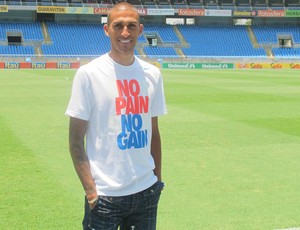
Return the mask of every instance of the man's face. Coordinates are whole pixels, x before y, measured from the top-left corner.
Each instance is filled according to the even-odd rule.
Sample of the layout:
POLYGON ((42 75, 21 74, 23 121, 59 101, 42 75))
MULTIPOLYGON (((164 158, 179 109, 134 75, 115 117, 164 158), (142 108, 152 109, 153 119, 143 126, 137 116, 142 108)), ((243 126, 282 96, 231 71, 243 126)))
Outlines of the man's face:
POLYGON ((143 27, 139 22, 139 18, 137 12, 128 10, 123 10, 121 11, 115 11, 111 13, 109 25, 105 25, 104 28, 106 35, 110 37, 111 43, 111 51, 115 54, 134 54, 134 48, 137 42, 138 36, 142 33, 143 27))

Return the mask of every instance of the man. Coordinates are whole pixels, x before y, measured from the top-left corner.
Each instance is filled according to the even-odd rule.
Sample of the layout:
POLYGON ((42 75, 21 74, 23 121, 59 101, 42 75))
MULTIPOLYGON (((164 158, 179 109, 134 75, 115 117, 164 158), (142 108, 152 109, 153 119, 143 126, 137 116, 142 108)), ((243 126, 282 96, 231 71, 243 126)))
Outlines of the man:
POLYGON ((165 102, 161 73, 158 68, 134 56, 134 48, 143 29, 137 9, 126 2, 120 2, 113 7, 108 15, 108 22, 104 26, 104 32, 110 38, 111 46, 111 51, 95 59, 89 63, 79 68, 74 78, 71 97, 66 113, 70 118, 69 137, 70 151, 75 169, 82 184, 85 192, 85 214, 83 222, 83 229, 112 230, 120 229, 150 230, 156 229, 157 206, 163 185, 161 175, 161 143, 157 117, 167 113, 165 102))

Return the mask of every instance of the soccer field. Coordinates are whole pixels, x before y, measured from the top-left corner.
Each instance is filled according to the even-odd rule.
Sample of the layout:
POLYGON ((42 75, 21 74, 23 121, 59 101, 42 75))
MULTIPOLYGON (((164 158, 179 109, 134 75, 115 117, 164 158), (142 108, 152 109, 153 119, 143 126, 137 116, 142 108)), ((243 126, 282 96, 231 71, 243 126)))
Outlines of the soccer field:
MULTIPOLYGON (((158 230, 213 230, 218 229, 227 230, 256 230, 293 228, 300 227, 300 182, 299 178, 300 158, 300 71, 293 70, 163 70, 168 110, 169 114, 159 119, 163 148, 163 179, 167 185, 162 194, 158 215, 158 230)), ((74 70, 1 70, 0 75, 0 99, 1 103, 0 124, 0 229, 80 229, 83 212, 83 190, 74 170, 68 150, 68 118, 64 114, 69 98, 74 70)))

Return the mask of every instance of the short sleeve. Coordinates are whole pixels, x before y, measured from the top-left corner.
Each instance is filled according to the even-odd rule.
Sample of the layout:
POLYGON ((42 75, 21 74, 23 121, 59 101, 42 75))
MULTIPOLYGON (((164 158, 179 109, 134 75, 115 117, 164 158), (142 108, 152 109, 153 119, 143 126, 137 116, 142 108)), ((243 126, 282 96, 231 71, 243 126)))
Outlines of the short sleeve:
POLYGON ((91 91, 90 82, 87 73, 81 68, 79 68, 76 73, 73 81, 71 95, 69 103, 67 109, 65 113, 66 115, 84 120, 89 120, 89 119, 91 112, 93 101, 93 99, 91 91))
POLYGON ((167 114, 167 110, 165 98, 164 89, 163 79, 160 72, 159 73, 159 77, 157 83, 152 105, 151 112, 151 116, 153 117, 160 116, 166 114, 167 114))

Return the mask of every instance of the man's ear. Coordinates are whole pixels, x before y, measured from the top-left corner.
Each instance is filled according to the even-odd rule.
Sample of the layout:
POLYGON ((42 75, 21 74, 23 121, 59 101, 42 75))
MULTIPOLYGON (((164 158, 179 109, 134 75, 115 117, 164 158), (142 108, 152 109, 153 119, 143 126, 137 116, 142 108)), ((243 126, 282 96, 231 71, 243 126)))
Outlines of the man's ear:
POLYGON ((104 24, 103 28, 106 35, 107 36, 109 37, 109 29, 107 28, 109 28, 107 24, 104 24))
POLYGON ((139 30, 139 34, 140 36, 143 32, 144 28, 143 24, 140 24, 139 27, 140 27, 139 30))

